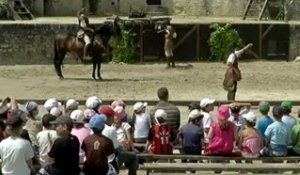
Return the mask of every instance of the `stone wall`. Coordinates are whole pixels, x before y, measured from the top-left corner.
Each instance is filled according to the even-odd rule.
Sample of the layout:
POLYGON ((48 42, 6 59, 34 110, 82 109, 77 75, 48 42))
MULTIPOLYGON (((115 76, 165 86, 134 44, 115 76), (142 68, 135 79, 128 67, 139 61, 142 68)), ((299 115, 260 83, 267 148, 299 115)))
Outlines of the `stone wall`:
MULTIPOLYGON (((53 46, 54 37, 57 32, 74 32, 78 29, 76 25, 65 25, 53 24, 49 25, 41 24, 9 24, 5 25, 0 25, 0 36, 1 40, 0 47, 0 64, 48 64, 53 62, 53 46)), ((67 62, 69 62, 71 59, 67 59, 67 62)))
MULTIPOLYGON (((184 16, 228 16, 232 17, 241 16, 248 0, 162 0, 162 7, 165 7, 167 10, 169 15, 184 16)), ((40 9, 44 9, 44 14, 47 16, 67 16, 71 15, 74 16, 78 10, 85 6, 89 6, 89 0, 50 0, 44 1, 44 7, 42 8, 37 6, 41 6, 41 0, 34 0, 36 12, 39 14, 43 14, 40 9)), ((115 14, 124 15, 128 15, 131 10, 144 9, 146 10, 152 7, 147 5, 146 0, 98 0, 98 9, 96 14, 102 16, 110 15, 115 14)))
POLYGON ((297 56, 300 56, 300 26, 290 26, 290 36, 289 57, 290 60, 294 60, 297 56))
POLYGON ((236 17, 241 16, 246 5, 247 1, 248 0, 173 0, 173 15, 180 16, 221 16, 236 17))

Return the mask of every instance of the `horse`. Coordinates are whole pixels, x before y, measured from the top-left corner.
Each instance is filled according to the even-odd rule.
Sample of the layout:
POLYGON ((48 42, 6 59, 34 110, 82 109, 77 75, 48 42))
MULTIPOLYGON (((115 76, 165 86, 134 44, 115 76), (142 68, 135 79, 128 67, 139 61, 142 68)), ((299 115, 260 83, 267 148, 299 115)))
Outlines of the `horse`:
POLYGON ((101 64, 105 59, 104 57, 108 43, 110 37, 114 35, 119 36, 121 35, 121 30, 118 21, 120 20, 119 17, 115 17, 113 22, 108 22, 102 25, 93 32, 95 33, 87 33, 91 38, 91 44, 88 50, 88 54, 92 57, 91 61, 87 61, 83 59, 83 53, 84 43, 78 40, 76 36, 70 34, 64 33, 60 33, 55 36, 54 45, 54 66, 56 73, 60 79, 64 79, 62 72, 62 67, 65 56, 68 52, 76 53, 83 63, 88 63, 92 62, 93 66, 92 76, 94 80, 102 80, 101 73, 100 75, 101 64), (97 69, 97 75, 94 74, 97 69))

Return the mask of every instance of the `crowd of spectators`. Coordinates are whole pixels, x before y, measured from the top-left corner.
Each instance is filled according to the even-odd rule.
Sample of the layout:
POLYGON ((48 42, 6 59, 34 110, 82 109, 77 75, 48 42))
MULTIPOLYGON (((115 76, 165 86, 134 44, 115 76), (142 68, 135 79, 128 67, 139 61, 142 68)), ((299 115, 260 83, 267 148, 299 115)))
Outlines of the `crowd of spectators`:
POLYGON ((138 153, 161 154, 172 154, 174 145, 181 145, 180 154, 215 156, 240 156, 247 157, 300 155, 300 125, 295 117, 290 115, 293 105, 291 101, 283 101, 280 106, 274 106, 270 115, 270 104, 265 101, 260 102, 259 107, 260 116, 248 105, 242 105, 234 103, 218 106, 216 116, 213 115, 215 99, 204 98, 199 101, 191 102, 188 106, 189 113, 186 124, 181 124, 180 109, 169 101, 169 92, 167 88, 163 87, 158 89, 157 95, 160 101, 148 111, 146 102, 136 102, 133 106, 133 115, 126 113, 126 104, 121 100, 116 100, 110 105, 102 105, 101 99, 96 96, 87 97, 84 109, 79 109, 79 103, 74 99, 69 99, 63 106, 56 98, 50 98, 44 102, 45 114, 40 115, 38 103, 29 100, 22 109, 14 98, 4 98, 0 105, 0 156, 2 161, 1 170, 3 175, 26 175, 39 174, 62 175, 77 175, 81 174, 90 175, 106 174, 111 175, 118 174, 120 167, 124 165, 128 170, 128 175, 136 175, 139 161, 137 157, 138 153))

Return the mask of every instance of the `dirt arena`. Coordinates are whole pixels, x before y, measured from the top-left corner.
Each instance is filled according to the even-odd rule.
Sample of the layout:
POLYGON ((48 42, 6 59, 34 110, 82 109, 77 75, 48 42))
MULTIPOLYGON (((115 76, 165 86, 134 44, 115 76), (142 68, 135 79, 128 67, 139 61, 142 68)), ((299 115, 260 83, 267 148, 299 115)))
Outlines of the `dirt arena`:
MULTIPOLYGON (((93 81, 91 78, 91 71, 92 65, 64 65, 64 72, 65 80, 59 80, 55 73, 52 65, 33 65, 25 66, 21 65, 11 66, 0 66, 0 80, 1 84, 0 88, 1 96, 13 96, 22 99, 45 99, 49 97, 55 97, 61 99, 73 98, 80 99, 84 99, 92 94, 108 100, 117 98, 126 99, 130 99, 157 100, 156 92, 159 87, 165 86, 170 90, 170 100, 197 100, 203 97, 211 97, 220 100, 226 100, 226 93, 222 87, 222 82, 226 65, 221 63, 180 63, 178 67, 174 69, 167 69, 165 64, 122 65, 110 64, 104 64, 102 67, 102 73, 103 81, 93 81)), ((281 100, 285 99, 294 100, 300 100, 300 72, 300 63, 290 62, 276 62, 257 61, 253 62, 245 62, 240 64, 243 79, 238 85, 237 100, 281 100)))

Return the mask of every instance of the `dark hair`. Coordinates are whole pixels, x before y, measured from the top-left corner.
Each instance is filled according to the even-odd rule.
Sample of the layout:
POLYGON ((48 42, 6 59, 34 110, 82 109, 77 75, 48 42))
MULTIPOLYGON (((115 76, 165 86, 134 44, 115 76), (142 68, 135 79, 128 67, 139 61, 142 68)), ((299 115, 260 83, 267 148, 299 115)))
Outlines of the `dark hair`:
POLYGON ((168 99, 169 93, 167 88, 166 87, 162 87, 160 88, 159 88, 157 93, 158 97, 160 100, 164 100, 167 101, 168 99))
POLYGON ((229 126, 230 122, 226 120, 219 120, 219 125, 221 130, 223 131, 227 131, 229 128, 229 126))
POLYGON ((240 106, 237 106, 230 108, 231 112, 235 114, 239 113, 241 109, 241 107, 240 106))
POLYGON ((82 123, 74 123, 74 127, 76 128, 80 128, 84 127, 84 124, 82 123))
POLYGON ((50 122, 56 120, 56 117, 52 115, 47 113, 47 114, 44 115, 42 119, 42 125, 46 128, 50 127, 51 126, 50 122))
POLYGON ((251 122, 246 120, 246 125, 249 127, 255 127, 256 123, 255 122, 251 122))
POLYGON ((103 130, 104 129, 100 130, 96 128, 91 128, 94 134, 101 135, 103 130))
POLYGON ((291 109, 285 108, 283 108, 283 114, 285 115, 289 115, 291 113, 291 109))
POLYGON ((267 115, 269 112, 269 110, 259 110, 263 115, 267 115))

